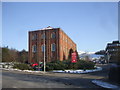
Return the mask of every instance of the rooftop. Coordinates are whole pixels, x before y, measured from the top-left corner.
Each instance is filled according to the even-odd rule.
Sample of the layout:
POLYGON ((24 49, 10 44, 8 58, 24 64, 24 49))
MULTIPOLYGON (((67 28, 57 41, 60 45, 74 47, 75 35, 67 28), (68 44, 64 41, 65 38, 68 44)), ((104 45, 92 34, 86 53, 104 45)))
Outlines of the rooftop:
POLYGON ((120 43, 119 41, 114 41, 111 43, 116 44, 120 43))
POLYGON ((53 27, 49 26, 48 27, 40 29, 41 30, 43 30, 54 29, 53 27))

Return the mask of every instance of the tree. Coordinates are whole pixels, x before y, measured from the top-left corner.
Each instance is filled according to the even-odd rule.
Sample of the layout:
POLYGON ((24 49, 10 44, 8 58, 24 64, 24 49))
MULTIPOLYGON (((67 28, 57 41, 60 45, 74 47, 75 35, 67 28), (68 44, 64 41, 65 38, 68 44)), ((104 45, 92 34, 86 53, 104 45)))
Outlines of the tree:
POLYGON ((18 62, 25 63, 28 59, 28 52, 23 49, 22 51, 19 51, 13 48, 9 49, 8 46, 6 47, 2 47, 2 61, 5 62, 18 62))
POLYGON ((28 52, 27 51, 23 49, 23 50, 18 53, 19 61, 23 63, 26 63, 28 60, 28 52))
POLYGON ((71 60, 71 54, 73 53, 73 49, 72 48, 69 50, 68 59, 71 60))
POLYGON ((2 50, 2 62, 10 62, 11 61, 10 57, 11 59, 10 55, 9 50, 7 47, 3 47, 2 50))
POLYGON ((76 54, 76 59, 79 60, 79 56, 77 50, 75 50, 76 54))
POLYGON ((10 50, 9 48, 9 53, 12 61, 17 62, 18 62, 18 51, 15 49, 11 48, 10 50))

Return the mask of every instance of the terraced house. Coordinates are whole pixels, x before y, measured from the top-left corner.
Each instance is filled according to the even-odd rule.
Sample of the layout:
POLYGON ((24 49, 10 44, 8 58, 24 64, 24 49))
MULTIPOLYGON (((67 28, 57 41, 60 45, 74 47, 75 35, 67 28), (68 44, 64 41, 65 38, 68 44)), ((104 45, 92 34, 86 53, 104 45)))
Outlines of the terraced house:
POLYGON ((42 29, 33 31, 29 31, 29 63, 38 62, 43 62, 44 60, 44 56, 47 63, 48 62, 56 60, 62 60, 60 61, 68 59, 68 57, 70 50, 73 50, 73 52, 76 51, 76 45, 67 35, 61 28, 53 28, 49 26, 49 27, 42 29))
POLYGON ((108 43, 106 47, 106 55, 105 55, 109 63, 118 63, 119 62, 120 64, 120 42, 118 41, 113 41, 112 43, 108 43))

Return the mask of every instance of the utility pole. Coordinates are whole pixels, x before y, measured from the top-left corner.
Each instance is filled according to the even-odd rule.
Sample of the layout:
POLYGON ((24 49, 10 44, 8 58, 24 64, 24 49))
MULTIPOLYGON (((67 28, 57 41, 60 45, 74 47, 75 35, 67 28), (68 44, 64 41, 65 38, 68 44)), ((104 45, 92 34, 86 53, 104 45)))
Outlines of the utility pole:
POLYGON ((44 32, 44 72, 46 72, 46 67, 45 56, 45 36, 46 38, 45 33, 45 29, 44 32))
POLYGON ((108 64, 109 64, 111 56, 109 52, 107 53, 108 59, 108 64))

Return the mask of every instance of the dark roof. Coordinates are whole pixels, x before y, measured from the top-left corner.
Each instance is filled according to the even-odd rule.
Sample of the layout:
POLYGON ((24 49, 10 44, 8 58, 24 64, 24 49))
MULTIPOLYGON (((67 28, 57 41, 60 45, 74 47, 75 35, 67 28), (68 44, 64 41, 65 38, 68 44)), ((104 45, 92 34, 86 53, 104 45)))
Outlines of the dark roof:
POLYGON ((116 44, 120 43, 119 41, 114 41, 111 43, 116 44))

